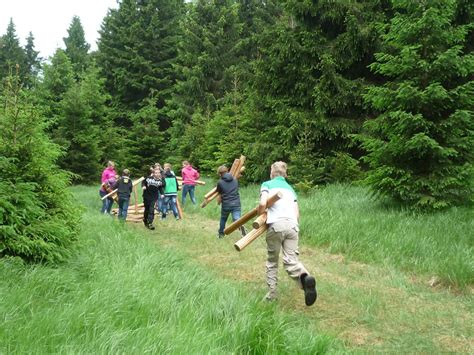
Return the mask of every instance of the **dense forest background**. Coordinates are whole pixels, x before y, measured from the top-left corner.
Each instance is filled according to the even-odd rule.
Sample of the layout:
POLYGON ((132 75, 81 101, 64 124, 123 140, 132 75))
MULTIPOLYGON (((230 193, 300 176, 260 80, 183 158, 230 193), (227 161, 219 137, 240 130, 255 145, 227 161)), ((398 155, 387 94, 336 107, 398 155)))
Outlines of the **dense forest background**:
MULTIPOLYGON (((79 17, 72 18, 63 49, 58 48, 51 58, 39 58, 34 45, 34 36, 31 32, 25 47, 20 46, 13 19, 0 40, 0 76, 6 88, 1 100, 19 95, 14 107, 34 107, 35 115, 25 116, 25 125, 38 125, 62 152, 53 156, 59 167, 72 173, 70 177, 74 183, 96 183, 106 160, 114 160, 120 168, 130 168, 133 176, 143 175, 154 161, 179 164, 182 159, 189 160, 204 173, 212 173, 218 165, 231 162, 242 153, 248 158, 245 182, 258 182, 268 178, 268 166, 277 159, 289 162, 291 181, 302 190, 321 184, 340 182, 367 182, 376 194, 387 195, 411 207, 434 209, 463 203, 472 199, 474 138, 473 101, 474 48, 473 2, 468 0, 358 0, 280 1, 266 0, 121 0, 117 9, 110 10, 102 23, 97 51, 91 52, 79 17), (21 90, 12 90, 13 80, 21 82, 21 90)), ((2 156, 27 160, 22 152, 12 153, 3 148, 2 156)), ((2 143, 10 146, 11 136, 4 135, 2 143)), ((11 117, 5 110, 2 117, 11 117)))

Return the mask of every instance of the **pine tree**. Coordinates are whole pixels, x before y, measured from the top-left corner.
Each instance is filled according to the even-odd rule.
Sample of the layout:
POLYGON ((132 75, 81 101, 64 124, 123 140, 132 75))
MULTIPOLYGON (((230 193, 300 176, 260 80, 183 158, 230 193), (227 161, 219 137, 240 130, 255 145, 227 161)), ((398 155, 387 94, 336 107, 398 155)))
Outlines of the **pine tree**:
POLYGON ((40 95, 42 98, 42 105, 44 109, 44 114, 50 118, 51 129, 54 129, 55 123, 61 114, 61 108, 60 103, 64 95, 74 83, 74 75, 72 66, 68 57, 62 49, 57 49, 54 55, 51 59, 51 64, 44 64, 44 77, 40 89, 40 95))
POLYGON ((17 256, 31 262, 56 262, 64 260, 70 254, 72 243, 76 240, 79 218, 77 206, 73 206, 73 198, 68 190, 69 176, 57 167, 56 162, 60 154, 60 149, 50 141, 44 132, 45 120, 36 108, 29 103, 28 92, 22 91, 18 76, 7 78, 4 94, 0 96, 2 103, 0 107, 0 196, 0 257, 17 256))
POLYGON ((61 117, 58 121, 58 128, 55 134, 55 140, 62 146, 65 151, 65 155, 60 160, 60 166, 64 169, 74 173, 74 182, 79 183, 90 183, 95 182, 100 174, 100 164, 101 153, 99 148, 98 133, 99 127, 93 124, 93 106, 90 101, 94 99, 86 86, 81 83, 75 83, 65 94, 61 104, 61 117))
POLYGON ((39 52, 35 50, 34 37, 32 33, 30 32, 27 38, 27 43, 25 47, 26 63, 26 68, 27 76, 25 81, 26 87, 32 87, 35 82, 36 82, 39 71, 41 67, 41 58, 38 57, 39 52))
POLYGON ((204 156, 204 151, 199 152, 194 151, 200 147, 196 142, 201 142, 202 136, 201 128, 205 121, 209 121, 213 112, 222 107, 224 95, 232 88, 233 72, 235 66, 239 61, 236 45, 243 27, 238 18, 238 4, 230 0, 215 0, 213 1, 199 1, 191 5, 187 15, 182 22, 183 38, 180 43, 177 67, 180 79, 174 88, 172 99, 168 101, 168 114, 174 123, 171 132, 171 153, 185 157, 194 156, 194 163, 199 164, 196 160, 196 156, 204 156))
POLYGON ((85 34, 79 16, 74 16, 68 29, 68 37, 63 38, 66 47, 65 52, 69 59, 72 65, 75 76, 77 79, 81 75, 86 68, 89 62, 88 52, 91 46, 86 42, 85 38, 85 34))
MULTIPOLYGON (((282 3, 286 10, 280 18, 276 25, 264 32, 259 41, 260 56, 255 63, 254 89, 256 90, 258 107, 263 110, 263 126, 268 127, 259 137, 262 149, 268 149, 262 140, 274 145, 279 159, 289 160, 291 170, 312 171, 312 182, 329 182, 339 175, 331 172, 334 161, 340 157, 351 166, 355 160, 345 159, 346 155, 340 153, 360 155, 353 147, 352 134, 359 131, 363 121, 368 114, 362 99, 367 84, 377 78, 365 68, 372 60, 374 52, 378 45, 378 23, 383 22, 387 11, 385 1, 367 0, 359 2, 323 0, 315 2, 305 2, 289 0, 282 3), (301 161, 305 161, 310 165, 303 167, 301 161)), ((268 167, 270 156, 263 161, 265 151, 255 152, 258 162, 268 167)))
POLYGON ((366 159, 372 169, 369 173, 368 181, 377 193, 390 196, 410 206, 417 208, 439 208, 455 204, 472 197, 474 137, 474 87, 472 79, 474 72, 474 54, 467 50, 472 32, 472 24, 456 24, 456 0, 431 0, 422 2, 394 1, 396 12, 383 37, 384 50, 376 55, 377 62, 370 66, 372 70, 388 79, 385 85, 372 87, 366 96, 367 102, 381 114, 366 123, 367 135, 363 139, 368 154, 366 159))
POLYGON ((184 10, 184 4, 182 0, 153 0, 147 1, 125 0, 120 3, 120 8, 110 10, 102 25, 98 47, 97 61, 105 76, 107 89, 114 99, 115 105, 130 110, 136 110, 143 106, 141 102, 154 93, 158 108, 163 108, 165 100, 169 97, 169 92, 175 81, 175 74, 172 67, 176 54, 179 28, 178 21, 179 17, 184 10))
POLYGON ((16 34, 15 26, 12 19, 10 19, 6 34, 2 37, 0 49, 0 77, 5 78, 16 72, 16 67, 18 64, 20 80, 23 82, 26 76, 27 72, 26 58, 24 50, 20 45, 19 40, 16 34))

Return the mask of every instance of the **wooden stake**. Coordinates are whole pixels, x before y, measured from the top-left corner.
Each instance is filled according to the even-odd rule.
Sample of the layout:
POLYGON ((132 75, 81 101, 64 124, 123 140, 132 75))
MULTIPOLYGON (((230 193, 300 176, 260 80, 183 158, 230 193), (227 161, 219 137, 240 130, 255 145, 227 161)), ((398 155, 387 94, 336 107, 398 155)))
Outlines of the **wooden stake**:
POLYGON ((242 216, 237 220, 224 229, 224 234, 228 235, 253 218, 257 216, 257 208, 254 208, 242 216))
MULTIPOLYGON (((118 189, 113 190, 113 191, 106 195, 101 198, 103 200, 111 196, 116 194, 118 190, 118 189)), ((145 178, 143 177, 140 178, 132 182, 132 186, 134 186, 142 182, 145 178)), ((115 196, 114 197, 115 199, 115 196)))
MULTIPOLYGON (((257 216, 258 207, 255 207, 255 208, 251 210, 245 214, 226 228, 225 227, 224 233, 227 235, 231 233, 251 219, 257 216)), ((267 201, 267 208, 270 207, 284 195, 280 191, 275 194, 269 197, 267 201)))
POLYGON ((234 248, 235 247, 237 251, 241 251, 252 242, 256 239, 263 234, 264 234, 267 229, 268 228, 266 224, 262 224, 258 229, 252 229, 247 235, 243 237, 234 244, 234 248))
POLYGON ((177 196, 176 202, 178 213, 179 218, 182 219, 183 219, 183 213, 179 200, 179 199, 177 196))
POLYGON ((240 159, 235 159, 229 171, 229 172, 233 177, 235 173, 238 165, 239 165, 240 159))
POLYGON ((138 209, 138 201, 137 190, 136 186, 133 186, 134 197, 135 203, 135 213, 137 213, 138 209))
POLYGON ((267 217, 267 213, 266 212, 257 217, 257 219, 252 223, 252 227, 255 229, 261 228, 260 227, 261 225, 266 224, 267 217))

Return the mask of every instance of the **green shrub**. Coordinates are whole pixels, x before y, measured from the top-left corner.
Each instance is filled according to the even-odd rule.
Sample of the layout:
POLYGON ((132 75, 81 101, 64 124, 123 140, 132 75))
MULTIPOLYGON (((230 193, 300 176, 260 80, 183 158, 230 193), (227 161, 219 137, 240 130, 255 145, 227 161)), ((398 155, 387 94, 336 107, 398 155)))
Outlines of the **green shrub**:
POLYGON ((64 259, 70 252, 71 241, 75 241, 80 211, 74 210, 72 197, 67 190, 69 183, 69 176, 55 165, 60 153, 59 148, 48 139, 44 132, 45 121, 27 101, 27 96, 21 89, 17 79, 9 78, 6 82, 0 113, 0 256, 18 256, 27 261, 57 262, 64 259))

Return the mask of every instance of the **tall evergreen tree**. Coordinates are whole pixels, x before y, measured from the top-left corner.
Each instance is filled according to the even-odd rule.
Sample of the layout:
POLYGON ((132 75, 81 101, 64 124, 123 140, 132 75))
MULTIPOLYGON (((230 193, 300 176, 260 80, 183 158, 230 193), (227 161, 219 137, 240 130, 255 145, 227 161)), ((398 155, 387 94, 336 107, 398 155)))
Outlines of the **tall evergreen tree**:
POLYGON ((54 129, 54 123, 61 114, 61 110, 60 103, 64 95, 74 83, 74 75, 72 66, 70 60, 62 49, 57 49, 51 60, 51 64, 45 64, 44 67, 43 80, 41 86, 42 105, 45 111, 45 115, 50 118, 50 122, 52 123, 54 129))
POLYGON ((26 58, 25 53, 23 49, 20 45, 19 40, 17 36, 15 26, 11 18, 9 24, 7 28, 6 34, 2 36, 2 40, 0 42, 0 77, 5 78, 12 74, 14 75, 16 71, 15 67, 18 65, 20 78, 23 82, 27 74, 26 62, 26 58))
POLYGON ((99 148, 98 133, 99 127, 93 124, 92 116, 93 112, 90 101, 94 99, 81 83, 75 83, 65 94, 61 104, 62 111, 61 116, 58 122, 58 128, 55 135, 56 141, 61 144, 66 153, 60 161, 60 166, 64 169, 74 173, 74 181, 78 183, 90 183, 95 182, 100 174, 100 164, 101 153, 99 148))
POLYGON ((203 152, 194 151, 204 144, 202 130, 204 121, 209 121, 213 112, 223 105, 222 101, 227 91, 232 88, 233 71, 239 60, 236 45, 239 41, 242 25, 239 21, 238 12, 239 6, 232 0, 220 0, 206 1, 202 0, 191 5, 188 13, 181 25, 183 30, 183 38, 180 44, 177 68, 180 79, 174 89, 173 97, 168 103, 170 116, 173 121, 171 150, 176 154, 187 157, 194 156, 194 162, 198 156, 202 156, 203 152))
POLYGON ((368 181, 376 192, 391 196, 415 208, 439 208, 454 204, 473 196, 473 182, 474 122, 473 118, 474 98, 474 54, 467 49, 471 45, 472 23, 456 24, 456 0, 434 0, 419 2, 397 0, 393 2, 397 12, 387 28, 387 33, 383 36, 384 50, 376 55, 377 62, 370 66, 373 71, 389 79, 385 85, 372 87, 366 96, 367 102, 381 114, 365 124, 368 134, 364 139, 364 147, 369 152, 366 158, 372 169, 369 173, 368 181))
POLYGON ((74 16, 68 29, 68 36, 63 39, 66 47, 65 52, 69 58, 72 65, 75 76, 78 78, 86 68, 88 64, 89 60, 88 53, 90 46, 85 39, 85 34, 79 16, 74 16))
POLYGON ((54 262, 64 260, 70 253, 72 244, 76 238, 79 219, 71 194, 68 190, 69 176, 57 167, 56 162, 60 154, 60 149, 49 140, 44 131, 45 120, 36 108, 30 104, 27 92, 23 91, 18 78, 9 77, 1 99, 0 112, 0 196, 0 256, 18 256, 28 261, 39 262, 54 262))
POLYGON ((275 155, 290 162, 291 176, 307 179, 307 171, 312 171, 312 182, 327 182, 347 178, 333 172, 333 167, 342 163, 338 159, 348 163, 347 173, 353 175, 354 160, 347 154, 354 154, 351 134, 358 132, 368 112, 364 106, 362 96, 368 83, 377 79, 365 68, 372 61, 378 38, 377 24, 384 21, 385 1, 367 0, 357 2, 324 0, 316 2, 301 2, 289 0, 284 2, 286 10, 277 25, 265 32, 260 41, 260 57, 256 62, 254 88, 258 96, 257 107, 263 110, 263 121, 257 124, 266 128, 259 137, 263 151, 255 152, 259 164, 266 166, 275 155), (264 153, 273 145, 275 149, 270 156, 264 153), (301 161, 305 161, 310 165, 302 166, 301 161))
POLYGON ((106 79, 106 86, 108 91, 114 99, 115 106, 121 107, 125 110, 138 110, 142 106, 142 100, 148 98, 153 91, 158 108, 163 108, 165 100, 169 97, 169 92, 175 81, 175 76, 172 66, 176 56, 176 51, 179 29, 178 20, 184 9, 184 0, 151 0, 147 1, 125 0, 120 3, 119 8, 110 10, 102 25, 98 47, 97 61, 106 79))
POLYGON ((27 87, 32 87, 35 82, 38 74, 41 67, 41 59, 42 58, 38 57, 39 52, 35 50, 34 37, 32 33, 30 32, 27 38, 27 43, 25 47, 26 63, 26 68, 27 74, 26 83, 27 87))

